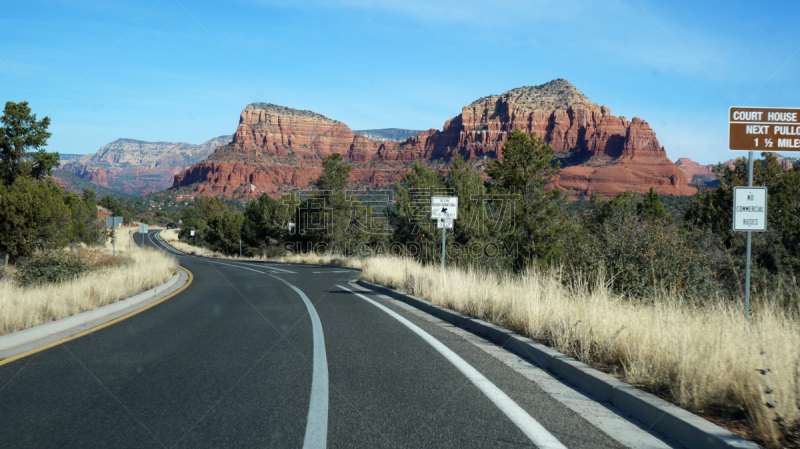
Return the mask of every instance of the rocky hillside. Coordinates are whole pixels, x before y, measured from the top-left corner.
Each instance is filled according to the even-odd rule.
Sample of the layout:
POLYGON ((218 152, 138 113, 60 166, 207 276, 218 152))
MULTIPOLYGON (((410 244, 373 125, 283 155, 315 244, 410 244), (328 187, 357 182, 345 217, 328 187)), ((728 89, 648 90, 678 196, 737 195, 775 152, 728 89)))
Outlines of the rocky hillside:
POLYGON ((99 186, 105 187, 135 195, 142 195, 166 189, 171 186, 175 174, 203 160, 218 147, 231 141, 232 136, 221 136, 197 145, 180 142, 148 142, 129 139, 119 139, 104 146, 96 153, 68 159, 62 162, 61 169, 99 186))
POLYGON ((52 173, 52 178, 62 187, 66 190, 81 195, 86 188, 96 191, 98 199, 108 195, 118 198, 130 198, 132 195, 118 191, 91 183, 71 173, 61 170, 54 170, 52 173))
POLYGON ((354 184, 385 185, 398 180, 414 160, 422 160, 432 168, 442 167, 457 151, 475 165, 481 165, 485 159, 502 157, 502 148, 510 132, 515 129, 537 133, 556 149, 563 168, 555 185, 587 196, 599 191, 610 197, 626 190, 646 193, 652 185, 662 194, 688 195, 693 193, 682 170, 668 159, 654 132, 642 119, 613 116, 609 108, 592 102, 569 82, 559 79, 539 86, 517 88, 500 95, 484 97, 463 108, 460 114, 446 122, 442 130, 429 129, 400 142, 376 141, 355 133, 342 123, 308 111, 300 111, 261 103, 248 105, 241 113, 238 127, 231 143, 220 147, 204 161, 176 175, 174 181, 175 190, 233 197, 255 197, 263 191, 276 193, 307 185, 321 173, 321 158, 335 152, 343 154, 354 166, 351 179, 354 184))
POLYGON ((687 179, 691 183, 698 182, 704 184, 715 183, 717 178, 711 169, 715 166, 714 164, 702 165, 688 158, 679 158, 676 162, 676 164, 684 173, 687 179))
POLYGON ((354 134, 360 134, 373 141, 379 142, 386 141, 401 142, 406 140, 407 138, 418 135, 423 130, 416 130, 392 128, 387 128, 383 129, 353 130, 354 134))

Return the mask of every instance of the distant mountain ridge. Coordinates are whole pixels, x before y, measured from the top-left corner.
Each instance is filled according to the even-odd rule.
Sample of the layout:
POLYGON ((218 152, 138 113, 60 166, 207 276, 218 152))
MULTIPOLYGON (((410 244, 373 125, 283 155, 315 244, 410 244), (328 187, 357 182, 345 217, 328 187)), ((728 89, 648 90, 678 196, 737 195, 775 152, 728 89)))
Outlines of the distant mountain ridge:
POLYGON ((131 139, 118 139, 101 147, 97 153, 67 159, 59 168, 94 184, 120 191, 133 195, 143 195, 166 189, 171 186, 174 175, 206 158, 214 149, 231 141, 232 135, 215 137, 198 145, 181 142, 150 142, 131 139))
POLYGON ((406 140, 407 138, 415 136, 424 131, 422 130, 417 130, 393 128, 385 128, 382 129, 352 130, 356 134, 360 134, 369 139, 377 142, 386 141, 401 142, 406 140))

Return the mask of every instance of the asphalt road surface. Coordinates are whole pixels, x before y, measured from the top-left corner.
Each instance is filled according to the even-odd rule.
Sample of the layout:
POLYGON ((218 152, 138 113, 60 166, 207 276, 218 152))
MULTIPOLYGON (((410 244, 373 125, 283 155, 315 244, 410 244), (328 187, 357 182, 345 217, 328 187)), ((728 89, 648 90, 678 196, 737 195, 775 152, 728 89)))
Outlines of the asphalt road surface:
POLYGON ((180 265, 193 273, 195 279, 186 290, 156 306, 103 329, 0 366, 0 447, 60 448, 77 447, 231 447, 455 447, 535 447, 612 448, 624 446, 508 366, 459 335, 388 300, 355 290, 356 270, 323 266, 223 261, 181 255, 160 242, 156 232, 135 235, 136 243, 155 247, 177 255, 180 265))

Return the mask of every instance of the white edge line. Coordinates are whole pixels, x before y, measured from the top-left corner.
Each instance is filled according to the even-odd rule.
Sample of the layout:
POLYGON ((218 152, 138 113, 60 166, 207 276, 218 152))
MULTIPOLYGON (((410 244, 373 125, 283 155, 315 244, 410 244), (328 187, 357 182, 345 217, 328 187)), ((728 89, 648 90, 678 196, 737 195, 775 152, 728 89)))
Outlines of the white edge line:
POLYGON ((303 291, 290 283, 280 278, 272 276, 281 281, 294 290, 302 299, 307 309, 312 322, 313 350, 313 368, 310 400, 303 449, 325 449, 327 441, 329 389, 328 368, 323 330, 320 319, 313 305, 303 291))
POLYGON ((329 388, 328 368, 323 330, 320 319, 313 305, 303 291, 290 283, 269 273, 238 265, 234 265, 217 261, 208 261, 211 263, 220 264, 270 275, 284 283, 295 291, 301 298, 308 311, 312 324, 313 352, 313 367, 310 400, 303 449, 326 449, 327 439, 329 388))
POLYGON ((390 309, 371 299, 342 285, 336 286, 359 297, 379 308, 400 322, 423 339, 441 354, 460 371, 477 387, 540 449, 567 449, 564 445, 560 442, 532 417, 501 390, 478 371, 450 349, 420 328, 390 309))

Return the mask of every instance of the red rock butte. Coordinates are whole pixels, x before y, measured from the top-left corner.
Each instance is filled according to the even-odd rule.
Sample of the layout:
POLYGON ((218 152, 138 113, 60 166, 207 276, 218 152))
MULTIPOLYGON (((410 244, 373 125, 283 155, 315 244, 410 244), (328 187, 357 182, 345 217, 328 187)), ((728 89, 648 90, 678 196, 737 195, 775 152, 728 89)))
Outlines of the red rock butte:
POLYGON ((563 167, 554 185, 584 197, 600 191, 609 198, 625 190, 644 193, 653 187, 662 195, 690 195, 694 193, 681 169, 669 159, 646 121, 613 116, 609 108, 593 103, 574 86, 561 78, 539 86, 516 88, 503 94, 484 97, 463 108, 459 115, 447 121, 441 131, 430 129, 400 142, 383 141, 377 142, 355 133, 346 125, 316 113, 261 103, 250 104, 241 113, 238 127, 231 143, 219 147, 205 160, 175 175, 173 186, 174 191, 237 198, 251 198, 266 192, 275 194, 307 186, 321 173, 321 159, 333 153, 340 153, 352 164, 351 183, 354 187, 367 185, 378 188, 396 182, 416 159, 435 169, 443 168, 457 151, 475 167, 481 167, 485 159, 502 158, 504 143, 513 129, 535 132, 556 150, 563 167))

